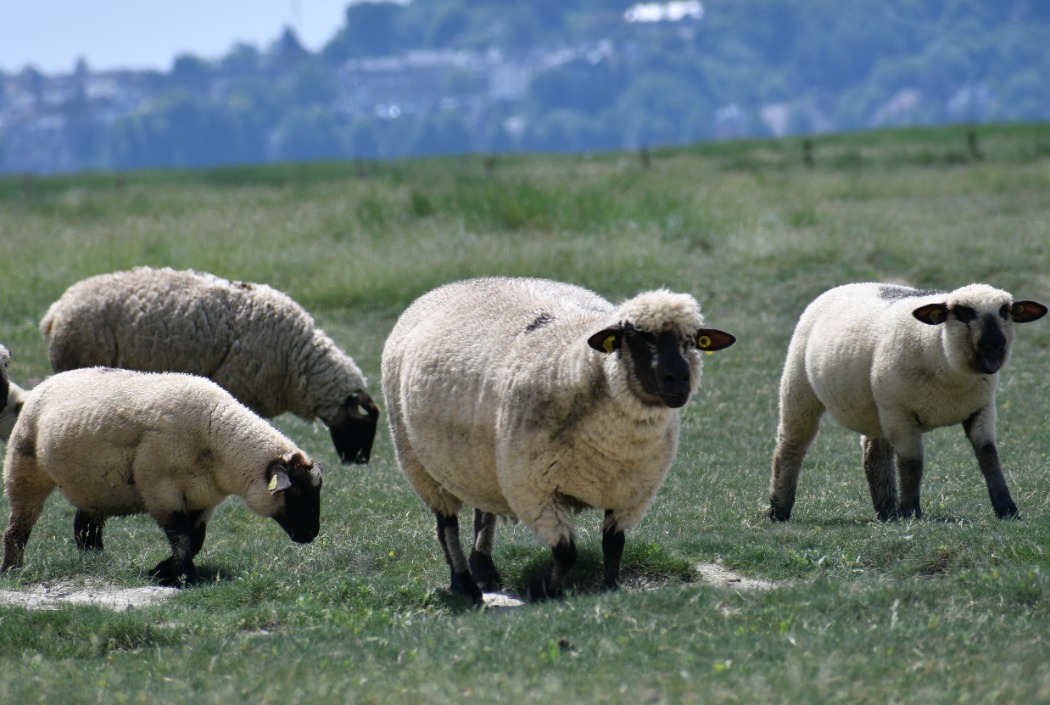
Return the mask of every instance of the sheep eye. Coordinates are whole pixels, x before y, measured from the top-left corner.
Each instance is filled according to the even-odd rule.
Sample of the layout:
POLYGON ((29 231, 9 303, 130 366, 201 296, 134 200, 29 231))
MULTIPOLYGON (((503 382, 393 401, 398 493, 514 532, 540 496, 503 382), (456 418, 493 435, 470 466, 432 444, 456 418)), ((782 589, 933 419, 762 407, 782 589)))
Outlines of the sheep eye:
POLYGON ((976 311, 970 307, 962 306, 957 306, 953 308, 952 312, 955 318, 962 323, 969 323, 976 319, 976 311))
POLYGON ((1001 308, 999 312, 1000 317, 1004 320, 1007 320, 1009 317, 1009 306, 1005 303, 1001 308))

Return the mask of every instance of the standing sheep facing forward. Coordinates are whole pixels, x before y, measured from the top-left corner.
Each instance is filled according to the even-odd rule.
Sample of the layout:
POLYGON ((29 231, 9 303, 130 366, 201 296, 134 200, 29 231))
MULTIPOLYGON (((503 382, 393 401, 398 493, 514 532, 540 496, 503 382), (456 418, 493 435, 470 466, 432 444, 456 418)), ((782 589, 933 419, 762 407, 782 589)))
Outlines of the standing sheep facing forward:
POLYGON ((816 433, 825 409, 837 423, 861 434, 863 466, 878 519, 921 516, 920 489, 923 472, 922 434, 937 428, 961 423, 976 455, 998 518, 1019 516, 1002 473, 996 447, 994 400, 999 371, 1008 358, 1014 325, 1042 318, 1048 308, 1034 301, 1014 301, 1009 293, 978 283, 949 292, 924 291, 896 285, 863 282, 834 288, 815 299, 802 314, 791 340, 780 384, 780 418, 770 484, 770 518, 783 521, 790 518, 803 459, 816 433), (895 460, 900 480, 900 493, 894 471, 895 460))
POLYGON ((214 383, 198 376, 173 373, 145 373, 96 367, 52 375, 30 392, 9 440, 3 475, 10 507, 10 521, 5 533, 2 572, 22 566, 25 546, 47 498, 57 485, 87 523, 73 526, 78 549, 102 549, 102 528, 107 517, 149 513, 164 531, 173 553, 150 572, 163 585, 193 584, 200 579, 192 561, 203 545, 207 523, 218 504, 229 494, 239 495, 254 513, 275 519, 295 543, 309 543, 319 533, 321 470, 299 448, 214 383))
POLYGON ((72 285, 48 310, 39 327, 49 342, 49 357, 56 373, 82 367, 105 366, 138 370, 184 372, 209 377, 266 419, 288 411, 309 422, 319 417, 329 428, 337 451, 344 462, 368 462, 379 411, 365 390, 366 382, 358 366, 324 332, 316 328, 313 319, 288 296, 265 285, 231 281, 204 273, 142 267, 127 271, 94 276, 72 285))
POLYGON ((617 308, 591 291, 572 285, 536 279, 485 278, 448 284, 420 297, 401 316, 385 344, 382 361, 383 391, 399 465, 414 489, 437 517, 437 534, 451 572, 451 589, 481 603, 483 589, 496 589, 500 580, 491 556, 496 516, 519 518, 552 546, 554 565, 548 577, 529 588, 533 598, 559 594, 564 576, 577 559, 572 510, 605 508, 603 533, 604 587, 617 587, 625 532, 640 524, 678 449, 679 411, 699 384, 702 363, 698 350, 716 351, 735 342, 731 335, 705 327, 694 298, 662 290, 639 294, 617 308), (468 564, 460 545, 457 512, 464 501, 475 507, 475 539, 468 564))

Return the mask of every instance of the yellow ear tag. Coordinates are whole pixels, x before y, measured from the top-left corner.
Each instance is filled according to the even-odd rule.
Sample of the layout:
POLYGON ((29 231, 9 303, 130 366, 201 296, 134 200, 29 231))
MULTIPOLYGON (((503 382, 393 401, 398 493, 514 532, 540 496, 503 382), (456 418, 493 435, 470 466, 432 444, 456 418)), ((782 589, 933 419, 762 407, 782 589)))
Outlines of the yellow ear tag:
POLYGON ((1018 303, 1014 305, 1013 311, 1014 315, 1020 315, 1025 312, 1025 308, 1024 304, 1018 303))
POLYGON ((937 309, 930 312, 930 320, 935 324, 939 324, 942 318, 942 314, 941 310, 937 309))
POLYGON ((709 336, 703 335, 698 337, 697 343, 697 347, 703 350, 705 350, 711 346, 712 342, 709 336))
POLYGON ((271 479, 268 486, 268 490, 273 493, 277 489, 278 483, 278 479, 276 473, 271 479))
POLYGON ((603 348, 606 353, 612 353, 614 349, 614 346, 616 338, 613 334, 605 338, 603 342, 603 348))

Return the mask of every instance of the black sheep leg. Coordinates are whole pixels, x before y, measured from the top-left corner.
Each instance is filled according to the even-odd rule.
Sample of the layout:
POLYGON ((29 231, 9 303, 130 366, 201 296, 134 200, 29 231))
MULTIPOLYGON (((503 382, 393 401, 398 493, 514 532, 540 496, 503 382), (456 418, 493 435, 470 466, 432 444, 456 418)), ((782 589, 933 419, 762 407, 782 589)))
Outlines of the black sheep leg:
POLYGON ((625 546, 625 533, 617 527, 612 510, 606 510, 602 536, 604 574, 603 589, 608 590, 618 589, 623 550, 625 546))
POLYGON ((437 535, 445 556, 446 561, 450 568, 451 580, 450 588, 452 592, 469 597, 477 606, 483 603, 482 591, 471 575, 466 558, 463 553, 460 541, 458 517, 454 515, 447 516, 435 510, 437 535))
POLYGON ((74 536, 77 548, 81 550, 103 550, 102 532, 106 518, 94 515, 82 509, 77 509, 74 516, 73 527, 74 536))
POLYGON ((474 509, 474 541, 469 560, 470 571, 474 579, 482 591, 489 592, 498 591, 501 587, 501 577, 491 557, 496 526, 496 516, 492 513, 474 509))
POLYGON ((561 596, 564 579, 569 570, 573 567, 577 559, 577 550, 574 540, 568 539, 560 542, 552 548, 554 563, 550 572, 545 579, 536 579, 530 584, 529 593, 531 599, 535 601, 561 596))
POLYGON ((160 585, 177 587, 194 585, 200 578, 192 561, 204 538, 204 524, 196 525, 201 512, 180 512, 172 513, 158 523, 166 535, 172 550, 172 555, 159 563, 152 569, 151 575, 160 585))

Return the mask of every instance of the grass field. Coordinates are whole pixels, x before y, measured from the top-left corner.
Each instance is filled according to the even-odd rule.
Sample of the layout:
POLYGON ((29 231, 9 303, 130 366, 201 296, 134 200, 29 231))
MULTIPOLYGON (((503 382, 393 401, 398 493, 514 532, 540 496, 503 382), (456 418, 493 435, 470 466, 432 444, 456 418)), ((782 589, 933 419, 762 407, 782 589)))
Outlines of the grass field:
MULTIPOLYGON (((799 141, 730 142, 652 153, 648 169, 635 154, 298 165, 0 180, 0 340, 12 350, 11 379, 31 387, 50 371, 37 321, 68 285, 88 275, 140 265, 188 267, 280 287, 302 303, 363 368, 378 399, 381 345, 400 311, 422 292, 452 279, 489 274, 538 275, 585 285, 615 301, 659 285, 692 293, 701 301, 708 324, 737 334, 737 346, 706 359, 702 389, 684 410, 680 453, 645 522, 627 537, 623 591, 600 593, 600 512, 578 515, 581 557, 566 599, 511 609, 473 610, 446 591, 448 576, 427 512, 399 474, 384 423, 368 466, 339 467, 326 430, 285 415, 274 423, 326 465, 321 536, 309 546, 293 545, 275 523, 252 515, 234 498, 219 507, 197 565, 210 582, 155 604, 118 611, 88 604, 42 609, 0 606, 0 703, 399 703, 442 702, 569 703, 1050 703, 1050 321, 1020 327, 998 396, 1000 455, 1022 522, 998 522, 961 428, 929 434, 922 521, 875 522, 854 435, 827 423, 806 461, 792 522, 775 526, 764 518, 779 372, 794 321, 809 300, 831 285, 881 279, 943 289, 983 280, 1024 297, 1050 302, 1050 126, 980 128, 980 159, 968 149, 966 129, 916 130, 820 137, 806 166, 799 141), (713 564, 771 585, 705 580, 701 565, 713 564)), ((0 591, 52 592, 149 586, 147 571, 168 549, 160 531, 145 517, 112 520, 104 555, 78 555, 71 538, 72 508, 56 492, 28 544, 24 569, 0 578, 0 591)), ((514 593, 549 565, 549 551, 525 527, 501 526, 494 557, 514 593)))

